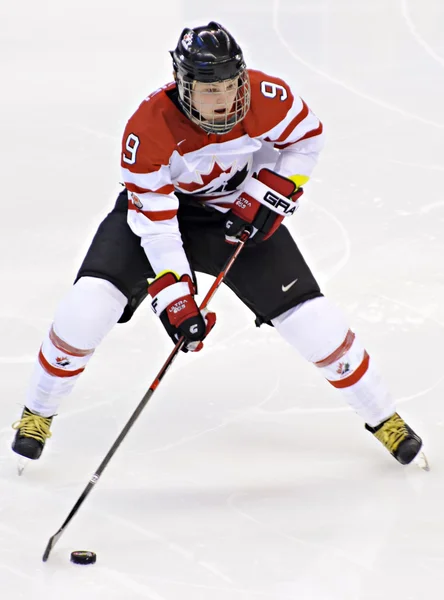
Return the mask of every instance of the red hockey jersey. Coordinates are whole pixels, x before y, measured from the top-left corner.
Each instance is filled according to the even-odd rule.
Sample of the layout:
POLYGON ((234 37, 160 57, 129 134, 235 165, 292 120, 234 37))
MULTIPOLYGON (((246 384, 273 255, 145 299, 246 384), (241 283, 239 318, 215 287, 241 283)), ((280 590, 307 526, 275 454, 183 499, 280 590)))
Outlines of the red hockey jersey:
POLYGON ((123 137, 121 163, 123 179, 129 195, 128 224, 140 238, 155 273, 169 268, 181 274, 191 271, 183 250, 177 217, 178 199, 175 192, 189 194, 221 211, 227 211, 241 192, 246 181, 265 164, 284 176, 310 176, 323 144, 323 126, 303 100, 292 91, 286 82, 281 79, 250 69, 251 105, 246 117, 227 134, 221 135, 206 133, 185 116, 170 96, 176 84, 168 84, 147 97, 128 121, 123 137))

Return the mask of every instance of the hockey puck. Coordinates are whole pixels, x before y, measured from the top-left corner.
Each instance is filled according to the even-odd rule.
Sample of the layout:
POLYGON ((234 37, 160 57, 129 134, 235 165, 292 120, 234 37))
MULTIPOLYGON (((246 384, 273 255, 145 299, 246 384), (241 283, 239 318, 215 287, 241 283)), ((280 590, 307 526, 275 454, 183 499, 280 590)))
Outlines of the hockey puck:
POLYGON ((95 553, 91 551, 73 551, 70 558, 71 562, 81 565, 85 565, 94 564, 97 558, 95 553))

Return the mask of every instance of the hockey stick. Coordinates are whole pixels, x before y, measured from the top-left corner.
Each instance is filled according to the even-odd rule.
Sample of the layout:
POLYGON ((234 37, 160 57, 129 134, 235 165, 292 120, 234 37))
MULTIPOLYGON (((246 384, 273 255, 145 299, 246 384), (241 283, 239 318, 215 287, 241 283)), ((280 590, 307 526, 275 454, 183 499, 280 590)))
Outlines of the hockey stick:
MULTIPOLYGON (((60 528, 49 540, 42 558, 43 562, 47 561, 51 551, 61 536, 63 532, 99 479, 111 459, 148 402, 169 368, 177 356, 185 341, 185 337, 181 337, 168 357, 161 369, 123 429, 117 438, 109 451, 91 478, 89 482, 60 528)), ((200 309, 206 308, 209 303, 243 248, 250 235, 249 231, 245 230, 239 240, 234 251, 229 258, 207 293, 201 304, 200 309)))

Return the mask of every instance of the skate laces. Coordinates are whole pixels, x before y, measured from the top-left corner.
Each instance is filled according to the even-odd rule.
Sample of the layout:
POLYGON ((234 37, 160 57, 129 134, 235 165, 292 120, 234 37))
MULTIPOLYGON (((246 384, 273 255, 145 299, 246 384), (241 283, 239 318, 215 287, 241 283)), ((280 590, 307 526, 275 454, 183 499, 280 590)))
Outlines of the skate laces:
POLYGON ((26 437, 35 439, 44 444, 46 440, 52 436, 50 428, 52 417, 44 417, 34 414, 26 409, 20 420, 13 423, 12 428, 16 430, 20 430, 20 435, 26 437))
POLYGON ((395 452, 400 444, 409 434, 407 427, 403 419, 396 413, 392 417, 385 422, 374 434, 378 440, 386 446, 391 452, 395 452))

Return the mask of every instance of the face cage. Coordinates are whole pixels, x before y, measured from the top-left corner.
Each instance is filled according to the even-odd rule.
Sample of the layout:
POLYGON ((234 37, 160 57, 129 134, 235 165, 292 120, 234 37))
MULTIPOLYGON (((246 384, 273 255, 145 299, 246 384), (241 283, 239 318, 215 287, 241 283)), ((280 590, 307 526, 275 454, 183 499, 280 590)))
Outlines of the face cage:
MULTIPOLYGON (((246 116, 250 106, 250 85, 248 73, 245 69, 238 77, 238 87, 234 101, 229 106, 225 105, 226 113, 219 117, 213 114, 213 118, 205 119, 197 109, 192 104, 191 100, 196 81, 191 81, 178 76, 177 81, 180 101, 185 114, 196 124, 207 133, 222 134, 227 133, 246 116)), ((223 89, 219 92, 210 92, 215 98, 217 94, 230 93, 223 89)), ((231 79, 220 82, 215 82, 215 86, 223 83, 230 84, 233 80, 231 79)), ((224 108, 224 103, 219 106, 224 108)))

